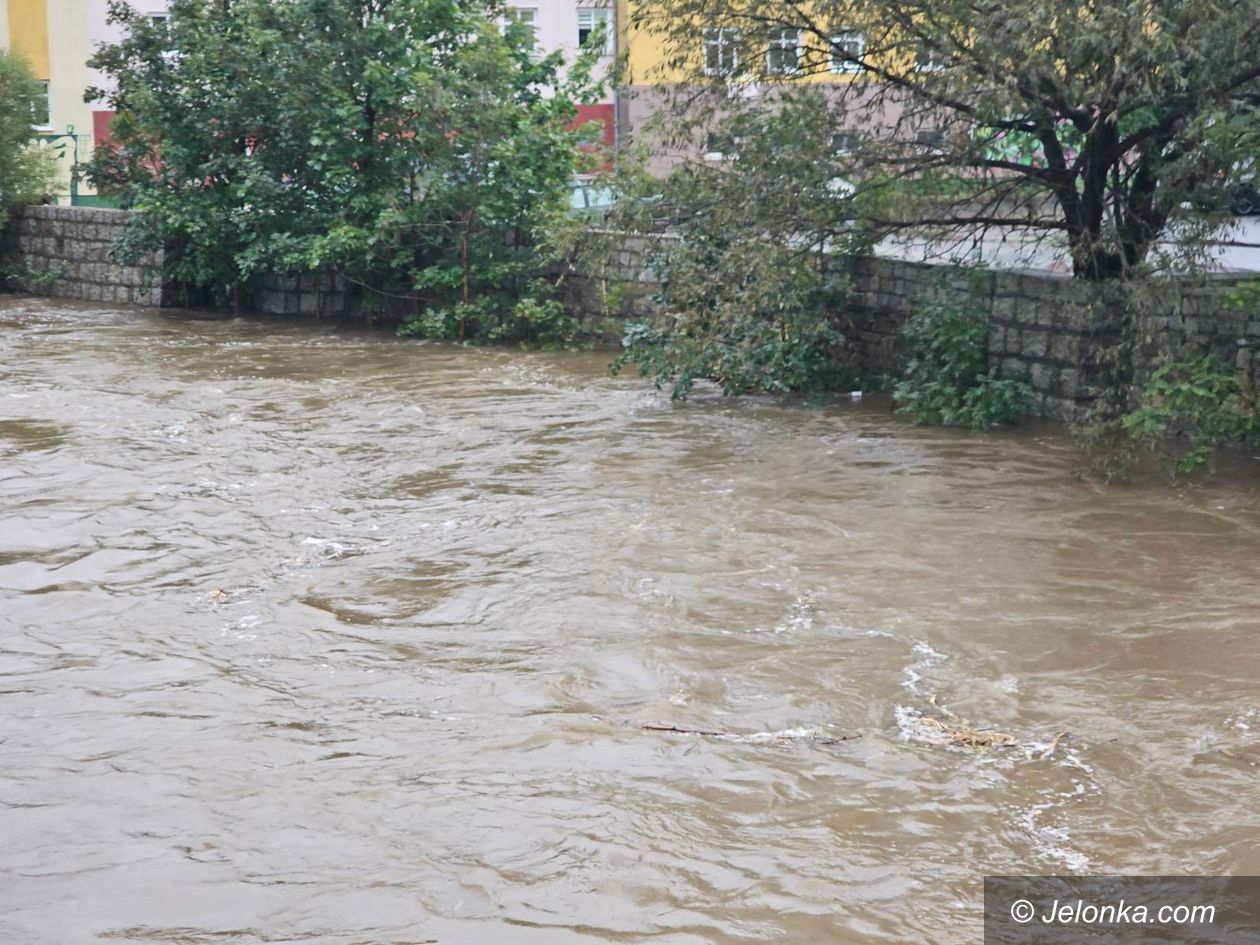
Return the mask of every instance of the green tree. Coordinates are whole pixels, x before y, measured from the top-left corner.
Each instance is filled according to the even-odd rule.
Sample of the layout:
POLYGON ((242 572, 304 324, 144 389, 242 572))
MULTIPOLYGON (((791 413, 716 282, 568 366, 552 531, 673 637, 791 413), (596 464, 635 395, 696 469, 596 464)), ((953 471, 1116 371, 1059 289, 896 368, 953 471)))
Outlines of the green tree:
POLYGON ((52 188, 54 169, 51 155, 31 140, 44 94, 25 61, 10 51, 0 50, 0 226, 14 207, 36 202, 52 188))
MULTIPOLYGON (((632 233, 644 248, 646 262, 661 284, 655 300, 666 314, 650 323, 630 325, 616 369, 633 362, 659 386, 669 386, 675 399, 687 396, 697 379, 713 379, 727 395, 761 391, 815 395, 850 387, 853 381, 842 325, 847 283, 840 271, 826 264, 828 255, 851 252, 868 242, 864 230, 852 224, 853 197, 844 156, 836 153, 829 129, 814 116, 828 105, 819 94, 806 94, 785 100, 771 110, 731 101, 720 116, 706 109, 706 159, 683 163, 663 182, 623 164, 618 185, 624 194, 610 218, 613 243, 632 233)), ((588 234, 585 238, 586 269, 598 273, 601 262, 616 260, 616 250, 588 234)))
MULTIPOLYGON (((866 142, 854 152, 866 185, 887 191, 871 221, 890 231, 910 229, 975 237, 990 229, 1017 232, 1025 242, 1050 237, 1064 244, 1078 278, 1120 278, 1148 265, 1160 240, 1174 230, 1180 258, 1193 257, 1226 218, 1229 189, 1245 175, 1260 146, 1260 6, 1250 0, 1027 0, 1014 4, 1004 0, 848 0, 844 4, 782 0, 656 0, 637 8, 639 23, 667 44, 671 68, 688 89, 709 88, 729 97, 732 91, 772 82, 778 93, 760 98, 770 107, 820 75, 846 74, 826 84, 831 108, 816 113, 819 123, 866 129, 866 142), (701 41, 704 28, 724 28, 722 55, 701 41)), ((677 108, 672 117, 685 126, 698 120, 693 111, 677 108)))
POLYGON ((126 28, 127 38, 98 52, 92 63, 115 77, 113 147, 98 152, 93 178, 144 215, 132 247, 141 252, 165 244, 171 276, 226 296, 267 270, 332 268, 373 295, 417 313, 456 313, 426 321, 449 326, 453 335, 485 334, 510 318, 514 300, 536 286, 543 262, 537 248, 541 233, 563 205, 574 169, 575 133, 569 130, 581 84, 562 79, 560 56, 537 56, 530 29, 510 17, 501 3, 453 0, 174 0, 167 22, 153 26, 122 2, 111 5, 111 18, 126 28))

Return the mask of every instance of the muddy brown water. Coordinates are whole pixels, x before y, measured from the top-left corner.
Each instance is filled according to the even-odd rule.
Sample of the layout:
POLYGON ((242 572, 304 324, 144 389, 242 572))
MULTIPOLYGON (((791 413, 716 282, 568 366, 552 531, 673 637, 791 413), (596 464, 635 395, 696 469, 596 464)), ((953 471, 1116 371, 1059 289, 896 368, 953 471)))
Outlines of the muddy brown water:
POLYGON ((482 945, 979 942, 980 878, 987 872, 1260 873, 1260 507, 1250 460, 1203 488, 1107 487, 1079 479, 1077 450, 1054 426, 986 436, 910 427, 873 402, 812 412, 767 401, 670 403, 634 377, 608 378, 602 355, 454 349, 321 325, 225 320, 12 298, 0 300, 0 923, 4 942, 323 943, 482 945), (980 755, 921 742, 912 717, 932 700, 1017 736, 1019 748, 980 755), (731 739, 644 731, 643 722, 739 733, 731 739), (1062 729, 1072 732, 1049 759, 1038 756, 1062 729))

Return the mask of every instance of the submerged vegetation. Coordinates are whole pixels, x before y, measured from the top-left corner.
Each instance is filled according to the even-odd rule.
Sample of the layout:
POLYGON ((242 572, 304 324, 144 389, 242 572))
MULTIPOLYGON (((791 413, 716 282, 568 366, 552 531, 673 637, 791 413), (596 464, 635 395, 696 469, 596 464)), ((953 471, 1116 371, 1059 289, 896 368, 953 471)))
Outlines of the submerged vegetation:
POLYGON ((1174 472, 1184 475, 1208 467, 1215 451, 1223 445, 1260 445, 1260 418, 1256 412, 1255 392, 1244 387, 1236 370, 1213 353, 1169 361, 1156 368, 1149 382, 1140 390, 1137 407, 1122 418, 1121 427, 1138 447, 1166 454, 1172 452, 1174 472), (1173 437, 1179 442, 1170 446, 1173 437))
POLYGON ((848 285, 824 264, 828 255, 852 253, 868 245, 865 232, 850 225, 852 193, 841 177, 843 163, 834 152, 830 135, 811 115, 827 103, 819 94, 786 102, 779 108, 741 110, 719 142, 722 161, 684 164, 664 180, 656 180, 627 160, 617 180, 621 199, 607 219, 609 238, 585 242, 582 266, 597 275, 616 251, 609 248, 626 234, 643 244, 647 268, 660 283, 655 301, 665 316, 626 328, 624 352, 613 368, 633 363, 659 387, 669 387, 674 398, 685 398, 698 379, 713 380, 728 395, 762 392, 816 396, 850 388, 854 381, 842 325, 848 285))
POLYGON ((404 321, 397 330, 401 336, 470 343, 489 343, 509 340, 518 341, 524 346, 555 350, 575 347, 579 343, 577 319, 559 300, 539 298, 547 288, 535 286, 532 293, 521 298, 506 311, 498 299, 491 297, 468 303, 461 302, 449 307, 427 309, 421 316, 404 321))

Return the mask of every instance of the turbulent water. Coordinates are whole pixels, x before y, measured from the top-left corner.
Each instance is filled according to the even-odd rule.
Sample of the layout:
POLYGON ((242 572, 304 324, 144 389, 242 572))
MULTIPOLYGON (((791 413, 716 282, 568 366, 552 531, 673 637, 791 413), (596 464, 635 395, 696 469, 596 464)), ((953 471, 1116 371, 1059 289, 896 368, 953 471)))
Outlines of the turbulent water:
POLYGON ((912 427, 871 402, 819 411, 704 396, 676 406, 634 377, 608 378, 603 357, 451 348, 319 325, 233 320, 8 298, 0 312, 0 939, 25 945, 95 942, 511 945, 979 942, 981 879, 986 872, 1260 873, 1260 506, 1248 458, 1204 488, 1105 487, 1081 478, 1074 445, 1054 427, 982 436, 912 427), (948 746, 925 718, 953 723, 951 713, 1013 736, 1016 746, 983 752, 948 746))

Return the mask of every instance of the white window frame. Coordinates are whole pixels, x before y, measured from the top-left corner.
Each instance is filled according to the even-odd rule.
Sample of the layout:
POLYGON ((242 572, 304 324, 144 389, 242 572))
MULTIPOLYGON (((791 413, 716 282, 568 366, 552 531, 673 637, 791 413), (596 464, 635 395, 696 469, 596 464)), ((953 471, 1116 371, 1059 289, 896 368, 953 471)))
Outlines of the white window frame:
POLYGON ((54 127, 52 116, 53 112, 52 107, 51 84, 49 80, 38 80, 37 84, 43 88, 43 98, 46 116, 46 122, 32 124, 32 128, 41 131, 51 131, 54 127))
POLYGON ((802 53, 801 30, 789 27, 778 28, 772 32, 778 34, 777 39, 773 36, 767 41, 766 64, 766 72, 770 75, 787 76, 798 75, 801 71, 802 53), (776 52, 795 52, 794 63, 788 68, 782 69, 774 67, 774 56, 776 52))
POLYGON ((945 61, 937 59, 938 51, 927 46, 921 42, 915 44, 914 53, 914 69, 918 72, 936 72, 944 70, 947 64, 945 61))
POLYGON ((530 28, 532 39, 532 50, 536 55, 541 49, 539 37, 540 11, 538 7, 527 7, 509 6, 508 15, 520 22, 525 24, 530 28))
POLYGON ((864 71, 859 61, 865 57, 865 39, 864 32, 857 29, 846 28, 835 31, 830 37, 830 71, 834 74, 858 74, 864 71), (851 57, 847 55, 837 56, 837 52, 851 46, 857 53, 851 57))
POLYGON ((862 133, 858 128, 843 128, 831 135, 831 149, 833 154, 840 155, 850 155, 861 145, 862 133), (844 139, 848 139, 850 143, 846 146, 837 143, 844 139))
POLYGON ((735 75, 739 67, 739 55, 738 46, 740 37, 737 29, 730 27, 706 27, 702 34, 702 59, 703 73, 707 76, 722 77, 735 75), (729 52, 730 68, 724 67, 723 61, 729 52), (714 50, 715 64, 710 64, 710 49, 714 50))
POLYGON ((611 55, 614 51, 614 37, 612 27, 613 19, 611 7, 584 7, 577 10, 578 47, 583 48, 585 44, 581 37, 583 31, 590 33, 602 26, 606 29, 605 43, 600 55, 611 55))

